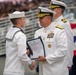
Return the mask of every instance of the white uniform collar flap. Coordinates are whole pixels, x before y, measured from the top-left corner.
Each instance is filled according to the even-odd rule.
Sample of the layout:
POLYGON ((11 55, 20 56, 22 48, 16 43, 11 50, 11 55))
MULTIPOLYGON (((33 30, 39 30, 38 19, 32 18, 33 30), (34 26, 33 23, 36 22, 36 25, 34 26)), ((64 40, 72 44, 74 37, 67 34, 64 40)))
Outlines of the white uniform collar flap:
POLYGON ((6 37, 6 39, 8 39, 12 40, 14 35, 17 31, 21 31, 20 30, 19 28, 12 28, 11 26, 11 28, 7 34, 6 37))

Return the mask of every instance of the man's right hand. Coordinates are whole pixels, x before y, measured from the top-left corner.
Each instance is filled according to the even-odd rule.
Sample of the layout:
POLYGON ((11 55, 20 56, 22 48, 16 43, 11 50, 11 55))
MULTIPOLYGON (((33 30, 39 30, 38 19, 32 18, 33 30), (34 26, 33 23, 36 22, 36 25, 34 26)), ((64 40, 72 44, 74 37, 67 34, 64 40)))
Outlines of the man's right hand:
POLYGON ((33 60, 31 65, 29 65, 30 70, 33 70, 35 66, 35 60, 34 62, 33 60))
POLYGON ((28 49, 26 53, 28 55, 30 55, 30 50, 28 49))

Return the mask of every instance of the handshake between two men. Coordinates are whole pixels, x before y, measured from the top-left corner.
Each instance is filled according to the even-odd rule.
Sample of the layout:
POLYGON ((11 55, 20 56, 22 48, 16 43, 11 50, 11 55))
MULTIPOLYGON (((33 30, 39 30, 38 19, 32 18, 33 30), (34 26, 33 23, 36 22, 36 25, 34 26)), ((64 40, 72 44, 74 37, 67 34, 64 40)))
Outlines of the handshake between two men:
MULTIPOLYGON (((36 61, 43 62, 43 64, 46 60, 47 59, 43 56, 39 56, 36 60, 36 61)), ((33 61, 32 62, 29 66, 30 70, 33 70, 35 67, 35 60, 33 61)), ((30 55, 30 50, 27 50, 27 55, 30 55)))

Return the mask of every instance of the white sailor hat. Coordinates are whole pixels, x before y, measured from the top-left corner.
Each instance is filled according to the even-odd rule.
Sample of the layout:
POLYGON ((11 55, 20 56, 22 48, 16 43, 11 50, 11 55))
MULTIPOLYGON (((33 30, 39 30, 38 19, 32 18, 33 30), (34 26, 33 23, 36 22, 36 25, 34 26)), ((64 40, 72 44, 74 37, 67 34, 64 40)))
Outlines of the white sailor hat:
POLYGON ((52 14, 52 17, 54 13, 55 15, 55 12, 47 8, 43 7, 38 7, 39 11, 37 17, 38 18, 50 15, 51 16, 52 14))
POLYGON ((25 12, 16 11, 11 14, 8 14, 10 19, 20 18, 25 17, 25 12))
POLYGON ((52 9, 60 7, 64 9, 68 8, 67 7, 67 5, 63 2, 55 0, 52 0, 49 7, 50 8, 52 9))

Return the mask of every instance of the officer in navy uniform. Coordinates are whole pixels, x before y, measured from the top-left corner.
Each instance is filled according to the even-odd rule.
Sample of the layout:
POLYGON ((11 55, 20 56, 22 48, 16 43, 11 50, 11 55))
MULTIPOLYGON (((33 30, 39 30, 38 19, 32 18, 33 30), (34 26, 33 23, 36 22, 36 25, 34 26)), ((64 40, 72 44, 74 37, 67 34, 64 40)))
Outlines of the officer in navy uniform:
POLYGON ((67 64, 69 71, 70 69, 73 64, 73 60, 72 62, 73 58, 73 53, 74 47, 73 38, 73 34, 72 30, 70 26, 70 24, 63 16, 64 11, 67 7, 68 6, 64 3, 60 1, 54 0, 52 0, 49 7, 51 9, 55 12, 57 13, 54 15, 54 22, 52 23, 56 24, 60 25, 59 24, 64 27, 67 37, 68 48, 67 53, 68 57, 67 58, 67 64))
POLYGON ((67 38, 63 27, 57 24, 53 25, 55 24, 52 24, 53 14, 54 16, 55 12, 51 10, 50 10, 47 8, 42 7, 38 7, 39 11, 39 12, 37 16, 39 18, 40 24, 42 27, 42 28, 37 30, 35 33, 35 38, 40 37, 41 37, 42 40, 44 44, 45 50, 45 56, 38 56, 40 57, 36 60, 39 61, 39 75, 68 75, 68 69, 66 65, 66 61, 65 58, 67 54, 67 38))
POLYGON ((4 70, 3 75, 24 75, 25 71, 25 63, 28 62, 29 68, 32 70, 34 67, 34 62, 32 62, 30 58, 29 58, 27 54, 28 54, 27 50, 26 47, 27 49, 26 42, 26 36, 21 29, 25 24, 25 13, 24 12, 16 11, 14 12, 10 14, 9 13, 9 17, 13 25, 9 30, 6 35, 6 57, 4 70))

